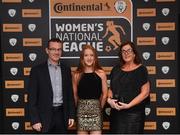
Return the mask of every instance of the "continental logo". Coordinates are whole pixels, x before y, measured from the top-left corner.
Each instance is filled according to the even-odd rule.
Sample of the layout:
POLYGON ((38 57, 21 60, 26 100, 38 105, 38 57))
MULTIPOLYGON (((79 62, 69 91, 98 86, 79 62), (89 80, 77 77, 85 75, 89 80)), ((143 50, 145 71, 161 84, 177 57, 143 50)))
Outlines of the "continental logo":
POLYGON ((29 76, 30 74, 31 68, 29 67, 24 67, 24 76, 29 76))
POLYGON ((2 0, 3 3, 21 3, 23 1, 21 0, 2 0))
POLYGON ((175 2, 177 0, 156 0, 156 2, 175 2))
POLYGON ((23 38, 23 46, 42 46, 42 39, 40 38, 23 38))
POLYGON ((24 80, 6 80, 5 83, 5 88, 10 88, 8 89, 13 88, 24 88, 24 80))
POLYGON ((157 79, 156 82, 156 87, 175 87, 176 86, 175 81, 175 79, 157 79))
POLYGON ((40 18, 38 17, 42 17, 41 9, 22 9, 22 17, 33 17, 34 18, 35 17, 40 18))
POLYGON ((22 62, 23 60, 23 54, 21 53, 4 53, 4 61, 7 62, 22 62))
POLYGON ((156 115, 159 116, 176 116, 176 108, 163 108, 157 107, 156 110, 156 115))
POLYGON ((156 45, 156 37, 137 37, 137 45, 156 45))
POLYGON ((156 122, 146 121, 144 125, 144 130, 156 130, 157 128, 157 123, 156 122))
POLYGON ((6 111, 6 115, 7 117, 12 116, 25 116, 25 112, 24 108, 7 108, 6 111))
POLYGON ((24 102, 27 103, 28 101, 28 94, 24 94, 24 102))
POLYGON ((30 122, 25 122, 25 130, 33 130, 30 122))
POLYGON ((3 32, 22 32, 22 24, 3 24, 3 32))
POLYGON ((105 74, 110 74, 110 73, 112 69, 112 67, 103 67, 103 70, 107 73, 105 74))
POLYGON ((156 93, 150 93, 150 101, 152 102, 156 102, 156 93))
POLYGON ((156 52, 156 60, 175 60, 175 52, 156 52))
POLYGON ((59 18, 59 16, 63 16, 65 17, 69 16, 70 17, 75 16, 73 17, 82 16, 103 16, 122 16, 126 18, 131 22, 132 16, 132 5, 131 1, 127 0, 123 1, 105 0, 97 1, 99 0, 91 0, 87 2, 86 0, 78 0, 74 1, 68 0, 51 0, 50 3, 50 16, 59 18), (121 11, 123 12, 118 12, 121 11))
POLYGON ((156 31, 174 31, 175 29, 175 23, 174 22, 172 23, 156 23, 156 31))
POLYGON ((103 3, 93 4, 95 3, 89 4, 90 3, 86 4, 82 4, 72 3, 66 4, 62 2, 58 2, 60 3, 55 3, 54 6, 54 11, 57 13, 61 13, 65 11, 65 12, 69 11, 68 12, 80 11, 78 12, 86 11, 84 12, 91 11, 101 11, 105 10, 103 8, 103 3))
POLYGON ((142 9, 137 9, 137 16, 140 17, 152 17, 156 16, 156 9, 154 8, 140 8, 142 9))
POLYGON ((147 70, 148 70, 148 74, 156 74, 156 66, 146 66, 147 70))

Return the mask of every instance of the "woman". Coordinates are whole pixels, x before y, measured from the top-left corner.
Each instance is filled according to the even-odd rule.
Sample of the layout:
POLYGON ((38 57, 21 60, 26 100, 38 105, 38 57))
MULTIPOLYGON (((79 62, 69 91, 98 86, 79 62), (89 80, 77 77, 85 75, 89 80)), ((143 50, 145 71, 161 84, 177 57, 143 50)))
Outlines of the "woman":
POLYGON ((119 56, 120 58, 120 64, 114 67, 111 72, 110 77, 110 89, 108 93, 108 99, 107 101, 110 105, 112 109, 111 108, 110 121, 110 129, 111 133, 118 133, 120 134, 125 133, 143 133, 144 127, 144 122, 145 116, 144 112, 146 103, 149 99, 150 85, 150 83, 148 79, 148 75, 146 67, 141 64, 141 61, 135 46, 132 42, 126 42, 120 46, 119 56))
POLYGON ((101 134, 102 126, 102 116, 101 111, 105 104, 107 97, 107 80, 105 72, 103 71, 98 62, 98 59, 96 50, 90 45, 84 45, 82 51, 80 55, 80 60, 79 65, 77 69, 73 74, 73 85, 75 102, 77 107, 77 126, 78 134, 89 134, 87 133, 94 134, 101 134))

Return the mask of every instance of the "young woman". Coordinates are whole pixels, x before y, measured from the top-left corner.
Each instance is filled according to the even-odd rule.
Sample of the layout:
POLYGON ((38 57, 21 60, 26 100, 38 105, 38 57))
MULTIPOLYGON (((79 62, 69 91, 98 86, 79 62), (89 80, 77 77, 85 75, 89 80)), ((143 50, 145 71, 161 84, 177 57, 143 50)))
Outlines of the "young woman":
POLYGON ((78 134, 101 134, 102 130, 102 124, 103 120, 102 119, 102 115, 101 111, 105 104, 107 96, 107 80, 105 72, 102 69, 99 64, 96 50, 90 45, 84 45, 82 51, 80 55, 80 60, 79 65, 77 69, 73 74, 73 85, 75 102, 77 107, 77 129, 78 134))

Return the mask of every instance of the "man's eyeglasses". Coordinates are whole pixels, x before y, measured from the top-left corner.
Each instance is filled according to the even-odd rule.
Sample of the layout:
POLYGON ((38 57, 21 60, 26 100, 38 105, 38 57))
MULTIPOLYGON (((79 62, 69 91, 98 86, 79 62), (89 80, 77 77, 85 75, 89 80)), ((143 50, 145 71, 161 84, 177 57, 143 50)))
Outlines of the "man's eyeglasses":
POLYGON ((49 51, 53 53, 57 51, 58 52, 62 51, 62 49, 61 48, 55 49, 57 48, 48 48, 48 50, 51 50, 49 51))
POLYGON ((133 50, 132 49, 128 49, 126 50, 122 50, 122 54, 129 54, 133 52, 133 50))

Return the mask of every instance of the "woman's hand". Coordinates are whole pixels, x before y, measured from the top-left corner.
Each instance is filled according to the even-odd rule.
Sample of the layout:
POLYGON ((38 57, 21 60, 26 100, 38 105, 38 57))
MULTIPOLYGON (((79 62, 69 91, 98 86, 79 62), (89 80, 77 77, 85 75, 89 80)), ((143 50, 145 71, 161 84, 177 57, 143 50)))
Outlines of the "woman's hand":
POLYGON ((107 101, 111 107, 117 110, 129 109, 130 107, 130 105, 126 103, 121 102, 117 102, 117 100, 115 99, 108 98, 107 101))
POLYGON ((119 110, 128 109, 130 108, 130 105, 126 103, 121 102, 117 102, 119 110))
POLYGON ((112 108, 119 110, 119 105, 117 104, 117 100, 116 99, 108 98, 107 101, 112 108))

